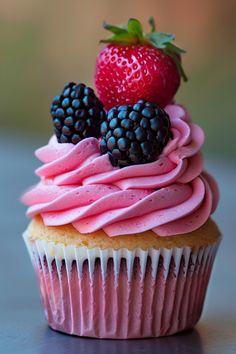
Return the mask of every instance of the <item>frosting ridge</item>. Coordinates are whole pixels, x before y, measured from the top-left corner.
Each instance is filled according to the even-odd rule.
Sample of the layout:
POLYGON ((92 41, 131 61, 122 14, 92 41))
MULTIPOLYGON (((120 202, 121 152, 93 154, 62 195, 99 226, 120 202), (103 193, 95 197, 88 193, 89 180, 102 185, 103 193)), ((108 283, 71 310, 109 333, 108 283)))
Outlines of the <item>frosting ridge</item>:
POLYGON ((113 167, 107 155, 100 155, 99 142, 97 138, 88 138, 83 140, 76 145, 70 144, 59 144, 55 136, 52 137, 47 145, 37 150, 35 155, 44 164, 35 171, 40 178, 40 182, 25 193, 22 199, 25 204, 29 206, 27 214, 31 218, 40 213, 46 225, 56 226, 71 223, 79 231, 83 233, 90 233, 102 228, 110 236, 138 233, 151 229, 160 236, 169 236, 193 231, 203 225, 216 207, 219 195, 217 186, 213 178, 203 170, 203 160, 201 152, 201 148, 204 142, 204 134, 201 128, 192 122, 186 110, 181 105, 173 104, 164 108, 170 117, 173 139, 169 141, 158 160, 144 165, 134 165, 123 168, 113 167))

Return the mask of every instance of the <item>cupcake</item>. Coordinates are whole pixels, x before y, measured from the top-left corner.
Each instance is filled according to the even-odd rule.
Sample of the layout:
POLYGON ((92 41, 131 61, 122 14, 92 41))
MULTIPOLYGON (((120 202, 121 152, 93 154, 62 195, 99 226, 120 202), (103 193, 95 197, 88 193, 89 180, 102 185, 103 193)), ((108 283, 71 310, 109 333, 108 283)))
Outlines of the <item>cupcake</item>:
POLYGON ((105 28, 115 33, 97 56, 95 82, 98 96, 86 84, 68 82, 60 95, 53 99, 51 110, 54 132, 47 145, 37 150, 35 155, 43 164, 35 171, 41 180, 23 195, 22 201, 28 206, 27 214, 32 220, 24 234, 25 240, 38 281, 46 318, 53 329, 73 335, 102 338, 138 338, 166 336, 193 327, 200 317, 215 256, 220 240, 220 232, 211 217, 218 203, 218 190, 216 182, 204 169, 201 150, 204 140, 204 134, 201 128, 192 122, 185 107, 174 102, 174 96, 180 84, 181 77, 186 80, 180 57, 183 50, 173 45, 173 35, 156 32, 153 18, 149 21, 152 27, 151 33, 144 34, 139 20, 130 19, 126 27, 118 27, 105 24, 105 28))

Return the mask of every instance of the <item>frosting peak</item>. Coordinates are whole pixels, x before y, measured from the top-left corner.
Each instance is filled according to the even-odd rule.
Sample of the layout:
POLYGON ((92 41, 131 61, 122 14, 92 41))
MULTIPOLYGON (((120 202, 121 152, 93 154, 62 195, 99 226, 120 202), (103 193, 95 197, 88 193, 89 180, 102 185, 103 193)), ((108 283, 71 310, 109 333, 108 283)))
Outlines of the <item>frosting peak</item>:
POLYGON ((113 167, 107 155, 100 155, 99 142, 96 138, 88 138, 83 140, 76 145, 70 144, 59 144, 53 135, 48 144, 36 151, 36 156, 44 164, 35 171, 40 178, 40 183, 24 194, 23 201, 28 207, 27 215, 32 217, 40 213, 46 225, 56 226, 72 223, 76 229, 83 233, 90 233, 102 228, 110 236, 138 233, 151 229, 160 236, 167 236, 190 232, 200 227, 206 221, 217 205, 218 199, 218 191, 217 186, 213 178, 203 171, 203 163, 201 148, 204 141, 204 134, 201 128, 192 122, 187 112, 182 106, 174 104, 164 108, 170 117, 173 139, 169 141, 162 154, 157 161, 143 165, 135 165, 123 168, 113 167))

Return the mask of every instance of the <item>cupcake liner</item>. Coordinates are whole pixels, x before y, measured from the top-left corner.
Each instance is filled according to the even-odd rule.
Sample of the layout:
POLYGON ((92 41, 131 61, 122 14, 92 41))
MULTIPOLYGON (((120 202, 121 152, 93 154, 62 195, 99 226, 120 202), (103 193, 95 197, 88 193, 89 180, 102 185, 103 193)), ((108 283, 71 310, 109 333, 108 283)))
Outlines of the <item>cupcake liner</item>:
POLYGON ((38 280, 46 316, 49 324, 53 329, 75 335, 102 338, 133 338, 156 337, 168 335, 193 327, 198 320, 201 314, 208 283, 219 242, 196 250, 189 247, 166 249, 168 248, 142 250, 138 249, 133 250, 123 249, 118 250, 110 249, 101 250, 97 248, 91 249, 40 240, 31 240, 25 231, 24 237, 38 280))

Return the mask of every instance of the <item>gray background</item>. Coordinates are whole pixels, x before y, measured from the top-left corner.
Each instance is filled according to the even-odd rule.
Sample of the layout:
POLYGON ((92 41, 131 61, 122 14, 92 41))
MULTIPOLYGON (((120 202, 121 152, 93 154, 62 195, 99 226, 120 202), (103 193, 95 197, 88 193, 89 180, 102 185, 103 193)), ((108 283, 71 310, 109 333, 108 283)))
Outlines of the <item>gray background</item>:
POLYGON ((78 338, 57 333, 49 329, 43 316, 34 274, 21 235, 28 222, 24 216, 25 208, 19 204, 20 195, 24 189, 36 181, 32 171, 39 164, 33 156, 33 150, 42 144, 42 141, 25 141, 11 135, 5 136, 0 134, 0 213, 1 217, 0 276, 0 354, 36 354, 49 352, 58 354, 65 353, 104 353, 158 353, 205 354, 225 354, 236 353, 236 277, 235 273, 236 265, 235 257, 236 245, 236 239, 234 230, 236 191, 235 185, 236 167, 234 161, 219 157, 215 158, 211 157, 207 158, 206 166, 218 180, 221 188, 221 201, 218 209, 214 217, 221 229, 224 236, 217 257, 207 296, 207 300, 201 320, 195 329, 175 336, 158 339, 132 340, 127 341, 105 340, 78 338))

